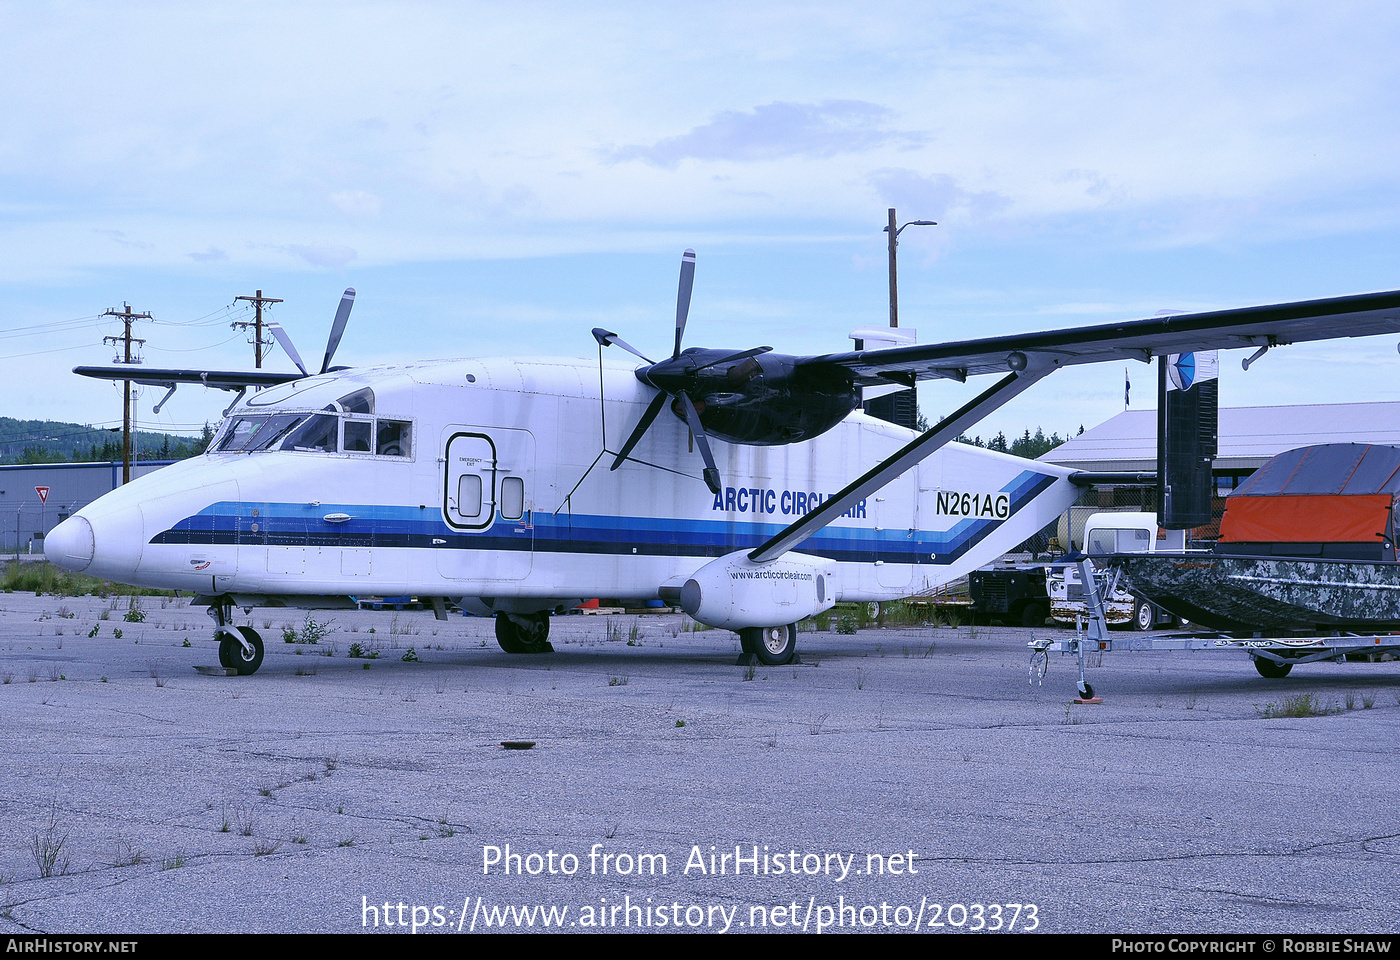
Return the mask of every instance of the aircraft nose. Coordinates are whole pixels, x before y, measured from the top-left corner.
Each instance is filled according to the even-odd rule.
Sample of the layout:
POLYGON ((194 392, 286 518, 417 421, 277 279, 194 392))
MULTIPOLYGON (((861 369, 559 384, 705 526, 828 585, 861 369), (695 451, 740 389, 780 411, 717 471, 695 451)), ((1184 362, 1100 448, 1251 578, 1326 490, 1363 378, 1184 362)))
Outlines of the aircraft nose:
POLYGON ((79 514, 64 521, 50 531, 44 542, 45 555, 49 561, 72 572, 81 572, 91 564, 95 554, 95 540, 92 527, 88 520, 79 514))

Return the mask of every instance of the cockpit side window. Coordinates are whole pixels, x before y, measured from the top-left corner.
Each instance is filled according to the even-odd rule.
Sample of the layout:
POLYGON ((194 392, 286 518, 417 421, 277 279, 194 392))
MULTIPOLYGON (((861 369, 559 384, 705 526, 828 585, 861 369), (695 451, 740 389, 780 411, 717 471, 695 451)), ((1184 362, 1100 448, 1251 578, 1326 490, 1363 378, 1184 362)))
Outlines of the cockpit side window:
POLYGON ((343 444, 342 450, 346 452, 373 453, 372 442, 375 423, 371 420, 362 420, 346 419, 344 426, 343 444))
POLYGON ((407 458, 412 456, 411 444, 412 424, 409 422, 380 419, 377 423, 376 453, 381 456, 402 457, 407 458))

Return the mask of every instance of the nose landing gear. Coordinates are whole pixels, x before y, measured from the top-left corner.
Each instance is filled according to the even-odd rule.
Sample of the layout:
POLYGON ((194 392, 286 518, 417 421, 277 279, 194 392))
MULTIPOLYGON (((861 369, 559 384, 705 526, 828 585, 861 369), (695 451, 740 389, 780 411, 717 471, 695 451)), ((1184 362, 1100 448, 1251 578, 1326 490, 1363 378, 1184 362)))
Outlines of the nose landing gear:
POLYGON ((219 651, 220 664, 225 668, 234 669, 242 676, 251 675, 258 670, 264 659, 264 645, 260 636, 251 626, 232 626, 233 604, 219 604, 215 603, 206 608, 216 624, 216 635, 220 642, 219 651))

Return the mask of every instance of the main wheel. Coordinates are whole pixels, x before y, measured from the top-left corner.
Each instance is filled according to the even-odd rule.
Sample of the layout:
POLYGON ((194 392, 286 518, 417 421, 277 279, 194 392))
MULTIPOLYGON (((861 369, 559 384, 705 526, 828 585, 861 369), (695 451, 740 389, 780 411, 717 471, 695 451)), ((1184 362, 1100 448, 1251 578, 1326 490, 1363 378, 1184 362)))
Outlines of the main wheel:
POLYGON ((530 654, 549 653, 555 650, 548 641, 549 623, 549 613, 539 613, 519 616, 517 620, 526 621, 522 624, 505 613, 496 613, 495 618, 495 630, 498 643, 505 652, 513 654, 530 654))
POLYGON ((1252 658, 1257 671, 1262 677, 1270 679, 1281 679, 1289 674, 1293 665, 1289 663, 1281 663, 1262 657, 1257 656, 1252 658))
POLYGON ((1155 626, 1156 620, 1155 608, 1148 600, 1137 599, 1134 606, 1132 624, 1133 628, 1139 631, 1149 631, 1155 626))
POLYGON ((791 662, 795 654, 796 638, 796 624, 757 628, 751 628, 741 632, 741 643, 747 652, 752 652, 763 664, 772 666, 783 665, 791 662), (745 633, 749 635, 747 643, 745 641, 745 633))
POLYGON ((251 627, 241 626, 235 628, 252 647, 251 654, 233 637, 224 635, 220 643, 220 662, 223 667, 236 669, 239 675, 251 675, 259 669, 264 657, 264 646, 261 637, 251 627))

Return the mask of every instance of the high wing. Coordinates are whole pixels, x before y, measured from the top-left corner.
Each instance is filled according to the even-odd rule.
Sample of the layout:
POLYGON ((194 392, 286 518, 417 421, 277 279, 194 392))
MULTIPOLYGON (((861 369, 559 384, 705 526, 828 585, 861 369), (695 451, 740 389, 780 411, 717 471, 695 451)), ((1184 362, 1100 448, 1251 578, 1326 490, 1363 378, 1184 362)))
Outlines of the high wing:
POLYGON ((918 379, 950 378, 964 381, 968 375, 988 373, 1007 374, 981 394, 836 493, 748 554, 751 561, 765 563, 792 549, 861 500, 965 432, 973 424, 1054 371, 1068 365, 1126 359, 1150 360, 1154 356, 1200 350, 1256 347, 1261 351, 1282 344, 1400 332, 1400 290, 1344 297, 1190 314, 1181 314, 1127 322, 967 341, 799 358, 797 366, 842 366, 861 384, 911 383, 918 379))
POLYGON ((213 388, 236 391, 254 387, 267 387, 299 379, 306 375, 299 372, 283 373, 262 370, 244 371, 220 371, 154 368, 136 364, 119 364, 107 366, 76 366, 73 372, 86 377, 123 381, 129 380, 143 385, 166 386, 183 383, 199 384, 213 388))
POLYGON ((1127 359, 1147 361, 1155 356, 1203 350, 1277 346, 1292 343, 1400 332, 1400 290, 1334 298, 1159 317, 1099 325, 963 341, 802 357, 797 366, 840 366, 854 374, 859 385, 879 385, 937 378, 964 380, 970 375, 1008 372, 1029 355, 1042 357, 1053 367, 1127 359))

